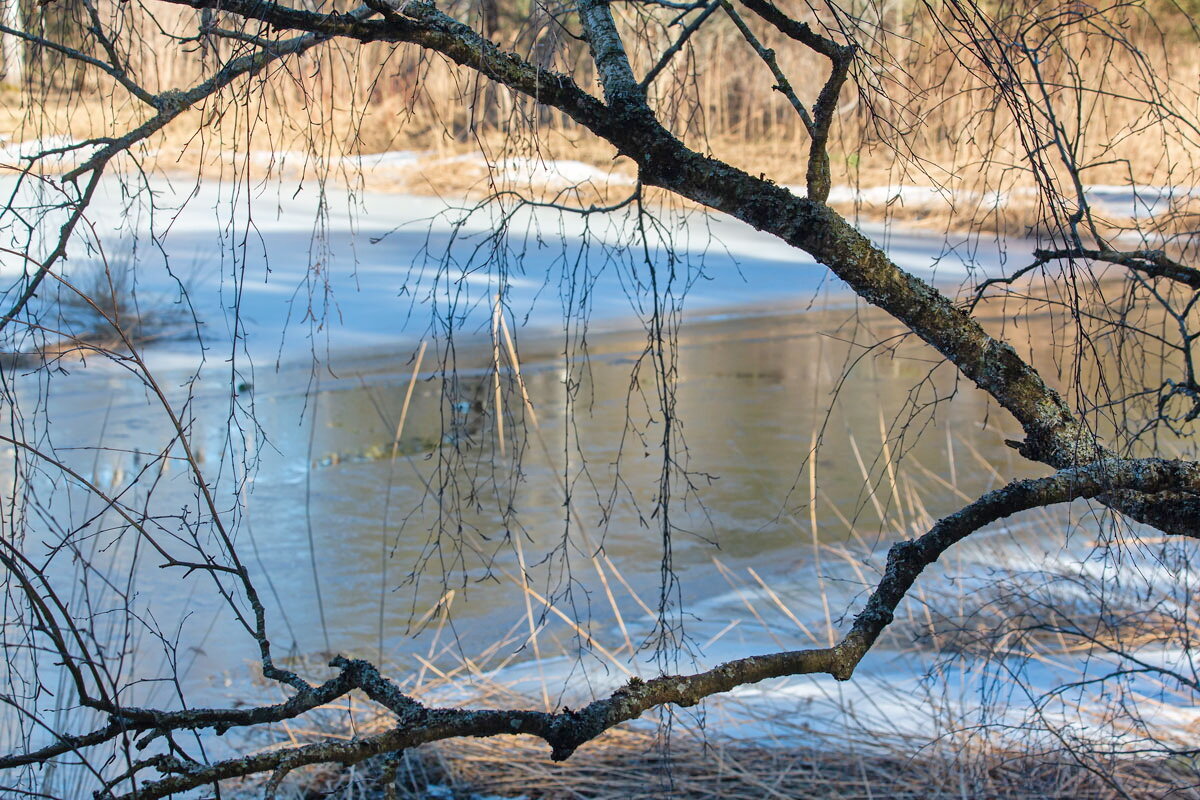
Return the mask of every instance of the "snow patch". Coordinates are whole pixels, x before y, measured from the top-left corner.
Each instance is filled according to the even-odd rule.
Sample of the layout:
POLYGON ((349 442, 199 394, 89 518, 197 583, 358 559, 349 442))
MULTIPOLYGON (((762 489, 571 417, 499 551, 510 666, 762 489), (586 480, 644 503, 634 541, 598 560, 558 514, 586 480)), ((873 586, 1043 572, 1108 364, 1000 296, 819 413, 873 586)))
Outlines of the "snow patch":
POLYGON ((83 143, 66 136, 58 135, 16 142, 11 142, 5 137, 0 137, 0 165, 24 169, 29 167, 31 161, 43 167, 66 169, 86 160, 100 145, 93 143, 83 143))
POLYGON ((498 161, 495 165, 497 178, 502 181, 564 188, 586 184, 603 185, 633 185, 635 181, 628 177, 601 170, 577 160, 550 160, 523 158, 511 158, 498 161))

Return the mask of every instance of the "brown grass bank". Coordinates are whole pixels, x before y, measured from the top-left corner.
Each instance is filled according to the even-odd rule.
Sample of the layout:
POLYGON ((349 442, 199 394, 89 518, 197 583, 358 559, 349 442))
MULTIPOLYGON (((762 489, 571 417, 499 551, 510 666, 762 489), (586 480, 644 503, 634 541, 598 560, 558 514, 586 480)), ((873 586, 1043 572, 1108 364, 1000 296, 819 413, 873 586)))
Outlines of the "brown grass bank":
MULTIPOLYGON (((829 146, 833 182, 845 186, 933 185, 948 190, 944 203, 915 206, 893 195, 842 202, 846 210, 923 222, 932 217, 997 228, 1002 210, 1017 208, 1016 224, 1029 226, 1048 213, 1036 192, 1072 194, 1072 175, 1054 152, 1068 149, 1084 183, 1194 186, 1200 166, 1200 137, 1187 122, 1200 106, 1200 59, 1193 9, 1158 0, 1146 4, 1012 3, 1001 1, 982 4, 866 3, 851 26, 862 53, 842 96, 829 146), (997 81, 1019 81, 1022 89, 1010 95, 997 94, 997 81)), ((509 158, 574 159, 632 176, 613 151, 564 116, 413 48, 333 42, 228 91, 171 126, 140 154, 155 167, 229 178, 269 173, 272 165, 251 153, 295 152, 292 169, 307 177, 347 173, 342 157, 414 149, 442 158, 478 152, 493 163, 509 158)), ((716 13, 649 87, 662 120, 691 146, 783 184, 803 185, 808 140, 804 126, 730 20, 716 13)), ((57 136, 78 139, 123 131, 151 111, 100 76, 41 51, 25 91, 0 93, 0 131, 16 141, 57 136)), ((190 9, 156 9, 153 22, 134 6, 105 0, 99 7, 125 30, 130 75, 152 92, 191 85, 249 47, 246 42, 213 37, 196 46, 161 47, 159 32, 194 37, 200 17, 190 9)), ((500 7, 491 38, 592 87, 596 81, 581 45, 553 32, 572 23, 569 14, 556 22, 517 3, 500 7)), ((646 72, 679 33, 671 13, 621 8, 636 71, 646 72)), ((760 42, 776 51, 780 67, 799 88, 817 86, 828 66, 764 24, 752 24, 760 42)), ((434 194, 498 188, 479 169, 439 166, 397 181, 393 188, 434 194)), ((478 5, 462 3, 445 8, 468 23, 480 24, 478 5)), ((800 8, 787 10, 836 32, 839 22, 800 8)), ((66 0, 54 6, 57 24, 79 10, 66 0)))
MULTIPOLYGON (((584 748, 565 763, 550 762, 544 743, 527 738, 452 741, 407 752, 394 762, 374 761, 347 768, 323 768, 291 777, 280 798, 359 800, 450 798, 457 800, 524 798, 528 800, 598 800, 676 798, 683 800, 759 800, 763 798, 803 798, 848 800, 950 798, 987 798, 991 800, 1031 800, 1035 798, 1098 800, 1195 795, 1186 785, 1191 772, 1165 760, 1112 759, 1106 762, 1077 758, 1069 751, 1015 752, 974 747, 917 749, 921 743, 835 737, 799 730, 785 739, 768 742, 737 741, 715 732, 705 736, 677 732, 666 751, 655 733, 617 729, 584 748)), ((255 797, 260 785, 245 784, 235 796, 255 797)))

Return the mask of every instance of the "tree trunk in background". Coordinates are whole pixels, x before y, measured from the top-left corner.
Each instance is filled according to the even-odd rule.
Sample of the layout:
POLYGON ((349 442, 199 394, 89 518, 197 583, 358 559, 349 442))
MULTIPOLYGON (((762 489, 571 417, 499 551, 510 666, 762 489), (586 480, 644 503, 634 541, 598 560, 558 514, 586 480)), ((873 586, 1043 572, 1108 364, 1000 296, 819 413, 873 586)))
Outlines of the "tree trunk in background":
MULTIPOLYGON (((24 45, 18 38, 10 36, 4 36, 0 45, 3 62, 3 84, 17 88, 22 85, 24 76, 24 45)), ((23 18, 19 0, 6 0, 3 5, 2 18, 3 25, 10 29, 21 30, 23 18)))

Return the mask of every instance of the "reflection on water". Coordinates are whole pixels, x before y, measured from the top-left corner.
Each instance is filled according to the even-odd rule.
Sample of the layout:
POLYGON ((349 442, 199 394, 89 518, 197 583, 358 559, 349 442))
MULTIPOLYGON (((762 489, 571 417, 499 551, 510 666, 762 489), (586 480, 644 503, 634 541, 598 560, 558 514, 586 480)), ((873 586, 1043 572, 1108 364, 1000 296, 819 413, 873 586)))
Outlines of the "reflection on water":
MULTIPOLYGON (((518 361, 487 338, 347 356, 316 373, 307 365, 250 372, 244 367, 158 374, 216 506, 263 600, 277 657, 313 680, 326 677, 329 652, 380 660, 401 685, 436 703, 574 706, 636 675, 709 666, 738 656, 829 643, 844 629, 878 576, 889 544, 925 532, 934 520, 1012 478, 1046 474, 1004 442, 1021 436, 1013 422, 925 347, 875 311, 844 306, 815 311, 763 307, 689 320, 662 357, 675 376, 664 401, 644 331, 590 333, 587 338, 523 336, 518 361), (670 468, 664 473, 665 406, 671 409, 670 468), (670 530, 671 573, 663 580, 664 526, 670 530)), ((1118 668, 1109 651, 1067 650, 1058 635, 1027 636, 1050 622, 1084 630, 1165 629, 1189 613, 1195 545, 1131 540, 1109 550, 1094 511, 1079 504, 1005 519, 954 548, 923 575, 880 644, 846 685, 810 675, 742 688, 710 706, 714 729, 766 739, 780 715, 823 731, 855 726, 916 741, 983 722, 1026 740, 1031 729, 1060 724, 1098 740, 1119 737, 1105 680, 1089 695, 1029 707, 1026 699, 1118 668)), ((107 649, 107 668, 125 703, 161 707, 276 702, 280 689, 253 680, 259 653, 206 574, 163 564, 158 548, 187 554, 195 543, 220 558, 221 540, 153 387, 108 362, 57 374, 50 394, 37 373, 18 380, 22 404, 51 421, 37 447, 73 470, 73 479, 38 458, 7 459, 5 522, 16 531, 22 515, 56 553, 49 571, 62 600, 107 649), (145 516, 143 537, 98 492, 145 516), (23 484, 38 490, 9 505, 23 484)), ((59 677, 39 705, 56 728, 93 729, 105 720, 82 719, 61 669, 12 662, 8 672, 59 677)), ((1166 734, 1178 733, 1195 699, 1151 678, 1133 678, 1128 689, 1156 701, 1166 734)), ((1054 321, 1031 312, 1019 318, 1028 346, 1055 339, 1054 321)), ((1152 637, 1138 656, 1170 664, 1187 659, 1152 637)), ((1088 387, 1126 369, 1118 354, 1078 381, 1088 387)), ((46 734, 12 725, 0 728, 3 750, 46 734)), ((209 758, 245 746, 236 736, 203 740, 209 758)), ((1039 369, 1054 378, 1058 348, 1039 348, 1039 369)), ((216 575, 241 612, 248 611, 232 580, 216 575)), ((1017 324, 1015 315, 985 318, 993 331, 1017 324)))
MULTIPOLYGON (((561 341, 522 341, 519 371, 503 359, 497 407, 494 353, 487 342, 432 346, 417 365, 414 353, 372 353, 344 361, 316 378, 304 370, 262 371, 236 394, 241 413, 230 427, 230 392, 215 370, 172 389, 199 463, 222 493, 216 501, 236 526, 239 548, 267 601, 275 647, 300 655, 329 651, 398 660, 429 651, 431 609, 450 607, 455 647, 476 650, 531 614, 537 635, 572 647, 579 635, 620 659, 641 663, 660 603, 663 522, 656 500, 669 490, 673 556, 683 616, 673 616, 700 646, 737 619, 759 615, 730 576, 754 574, 760 600, 797 618, 780 644, 804 645, 805 630, 822 641, 873 574, 862 560, 868 551, 912 533, 1019 470, 1003 439, 1017 430, 917 342, 896 339, 874 352, 863 346, 895 332, 882 317, 858 312, 834 311, 718 317, 689 323, 677 343, 673 467, 663 484, 663 417, 643 332, 595 335, 584 358, 563 359, 561 341), (239 500, 230 436, 255 458, 239 500), (455 371, 446 377, 436 367, 449 359, 455 371)), ((163 414, 147 413, 147 388, 113 370, 87 368, 59 377, 48 407, 57 453, 89 480, 135 508, 144 501, 164 532, 182 536, 200 499, 182 460, 149 458, 172 434, 163 414)), ((256 656, 204 580, 157 568, 161 560, 134 536, 118 540, 122 522, 95 501, 83 507, 61 494, 51 513, 65 531, 70 519, 97 562, 116 580, 134 558, 141 566, 128 603, 151 612, 163 635, 186 644, 186 681, 200 690, 256 656)), ((167 668, 150 641, 130 675, 152 676, 167 668)), ((748 626, 722 634, 723 645, 732 645, 748 626)), ((517 661, 535 653, 516 638, 517 661)))
MULTIPOLYGON (((258 649, 234 616, 251 613, 234 577, 164 563, 164 552, 227 564, 222 535, 228 533, 264 601, 276 655, 317 680, 331 652, 380 660, 405 688, 491 676, 550 707, 610 688, 628 676, 833 641, 877 578, 886 548, 1008 479, 1046 473, 1004 443, 1021 435, 1012 420, 891 320, 855 305, 800 311, 796 298, 819 293, 827 273, 789 249, 712 219, 746 264, 725 263, 708 252, 690 268, 687 308, 711 314, 682 324, 677 340, 648 350, 645 331, 581 329, 588 309, 599 324, 658 305, 659 289, 637 283, 643 256, 612 240, 588 263, 587 235, 556 234, 548 255, 505 249, 522 273, 494 283, 491 258, 428 258, 462 232, 442 225, 390 234, 352 272, 357 291, 339 293, 338 310, 355 323, 324 343, 339 357, 321 366, 293 361, 317 352, 333 307, 318 308, 307 257, 289 257, 312 230, 307 217, 293 230, 274 231, 240 254, 245 263, 272 253, 273 282, 236 279, 238 303, 230 305, 225 271, 212 270, 197 316, 208 342, 234 337, 237 364, 211 359, 195 372, 196 342, 155 347, 156 385, 125 361, 59 362, 10 380, 19 401, 0 406, 0 427, 37 434, 0 462, 0 523, 47 572, 68 615, 79 621, 123 703, 159 707, 275 701, 279 689, 252 683, 258 649), (478 339, 412 341, 419 302, 404 294, 444 280, 456 290, 436 303, 432 329, 476 330, 478 339), (513 315, 549 333, 522 333, 519 362, 506 335, 497 335, 491 298, 504 285, 513 315), (159 391, 170 398, 174 419, 158 403, 159 391)), ((1123 548, 1110 560, 1093 514, 1081 505, 1007 520, 963 543, 925 573, 882 644, 847 687, 809 678, 742 689, 730 703, 763 693, 774 715, 789 696, 798 704, 826 698, 830 710, 803 705, 806 725, 848 716, 869 729, 929 735, 929 709, 986 707, 989 720, 1025 736, 1024 719, 997 716, 987 687, 1011 667, 1005 651, 990 665, 964 658, 958 680, 940 680, 927 703, 921 676, 940 667, 928 653, 965 652, 1020 615, 1032 625, 1072 616, 1094 631, 1124 602, 1141 623, 1150 594, 1167 598, 1155 612, 1190 614, 1191 550, 1123 548)), ((1053 298, 998 300, 986 324, 1033 358, 1047 379, 1075 387, 1070 400, 1104 438, 1128 453, 1152 443, 1169 453, 1180 441, 1121 441, 1179 368, 1177 350, 1125 331, 1131 320, 1153 333, 1168 317, 1130 296, 1130 305, 1066 314, 1053 298), (1126 403, 1124 380, 1152 390, 1126 403)), ((19 637, 6 641, 5 679, 59 730, 84 731, 107 722, 82 720, 64 672, 19 637)), ((965 259, 923 235, 889 240, 890 255, 923 271, 1000 274, 1007 245, 965 259)), ((1035 641, 1020 677, 1035 692, 1113 669, 1103 656, 1040 655, 1035 641)), ((173 228, 172 245, 210 258, 212 218, 207 212, 173 228)), ((0 752, 49 736, 34 721, 0 717, 0 752)), ((351 224, 326 241, 331 250, 355 250, 351 224)), ((491 239, 493 227, 479 219, 472 235, 491 239)))

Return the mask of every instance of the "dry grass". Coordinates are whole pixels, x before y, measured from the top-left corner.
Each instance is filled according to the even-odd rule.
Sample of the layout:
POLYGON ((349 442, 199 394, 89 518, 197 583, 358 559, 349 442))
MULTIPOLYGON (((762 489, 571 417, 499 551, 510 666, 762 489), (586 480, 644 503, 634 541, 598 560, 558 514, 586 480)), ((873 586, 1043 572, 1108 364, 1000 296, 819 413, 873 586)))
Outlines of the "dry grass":
MULTIPOLYGON (((669 752, 653 731, 613 730, 560 764, 550 761, 545 743, 526 737, 451 741, 419 748, 402 755, 393 784, 396 798, 527 798, 531 800, 633 800, 668 797, 684 800, 760 800, 764 798, 836 798, 840 800, 951 798, 1043 798, 1093 800, 1160 797, 1176 792, 1188 771, 1166 760, 1114 759, 1100 768, 1079 763, 1067 752, 1020 752, 965 748, 922 751, 918 742, 872 740, 871 736, 836 736, 797 729, 789 736, 773 742, 738 741, 713 732, 703 735, 677 731, 671 738, 669 752)), ((308 770, 293 777, 279 797, 371 800, 387 796, 383 761, 373 761, 347 768, 331 766, 308 770)), ((259 781, 242 784, 233 796, 254 796, 259 781)))
MULTIPOLYGON (((584 186, 573 200, 582 203, 609 201, 627 190, 634 168, 559 113, 538 108, 461 70, 408 48, 336 44, 279 67, 255 85, 241 85, 171 126, 139 153, 144 162, 159 169, 220 178, 332 178, 364 189, 475 198, 507 187, 522 190, 541 200, 554 199, 561 186, 497 185, 485 165, 511 159, 574 159, 621 176, 615 187, 584 186), (425 157, 409 168, 360 170, 343 157, 396 150, 420 151, 425 157), (291 153, 275 161, 252 153, 291 153)), ((875 96, 870 107, 847 87, 829 149, 835 186, 941 186, 953 194, 953 201, 913 204, 887 197, 834 203, 841 212, 869 219, 890 218, 929 228, 978 228, 1016 234, 1040 226, 1048 213, 1037 200, 1019 131, 993 103, 990 76, 944 37, 927 12, 916 9, 891 21, 892 33, 868 45, 858 83, 875 96), (997 190, 1009 195, 999 211, 987 198, 997 190)), ((1084 22, 1057 32, 1060 51, 1048 44, 1040 65, 1086 171, 1085 183, 1194 185, 1200 163, 1200 141, 1173 123, 1169 112, 1193 113, 1200 103, 1197 51, 1177 10, 1156 7, 1152 15, 1117 6, 1110 13, 1127 46, 1116 47, 1084 22), (1074 47, 1083 75, 1072 73, 1065 52, 1074 47), (1087 123, 1086 135, 1068 128, 1075 114, 1087 123), (1157 99, 1148 93, 1151 75, 1164 92, 1157 99), (1074 80, 1090 87, 1074 94, 1074 80)), ((801 124, 728 21, 718 17, 655 83, 651 95, 665 121, 693 147, 782 184, 802 185, 807 139, 801 124), (706 70, 705 64, 745 63, 743 70, 706 70)), ((49 72, 59 89, 0 94, 0 132, 21 140, 57 134, 77 138, 126 129, 147 112, 101 83, 82 85, 74 73, 49 72)), ((238 46, 227 43, 205 52, 155 47, 151 30, 139 31, 148 44, 132 54, 134 70, 152 90, 189 84, 238 46)), ((796 76, 823 75, 826 66, 766 28, 758 32, 764 44, 776 48, 784 71, 796 76)), ((650 18, 627 21, 644 34, 630 53, 643 70, 670 37, 650 18)), ((588 86, 594 84, 586 60, 565 47, 553 53, 554 65, 588 86)), ((190 30, 188 13, 177 11, 162 16, 168 30, 190 30)), ((524 48, 532 31, 518 25, 498 36, 524 48)), ((1051 160, 1045 179, 1069 190, 1070 180, 1051 160)), ((1168 226, 1171 231, 1195 226, 1194 212, 1180 212, 1168 226)), ((1034 18, 1002 19, 996 36, 1034 18)), ((1110 232, 1130 227, 1129 219, 1113 219, 1110 232)))
MULTIPOLYGON (((689 800, 928 798, 1078 798, 1096 800, 1193 796, 1198 774, 1193 758, 1169 756, 1167 746, 1143 755, 1116 751, 1098 740, 1074 739, 1027 721, 1014 730, 1004 718, 1002 699, 995 708, 965 713, 938 705, 938 689, 927 695, 906 696, 915 713, 929 715, 929 727, 919 735, 880 732, 859 722, 853 705, 808 706, 797 714, 783 693, 778 704, 739 705, 737 697, 709 698, 703 727, 690 714, 677 717, 668 738, 648 719, 609 731, 560 764, 551 761, 544 741, 524 736, 448 740, 407 751, 391 763, 381 758, 353 766, 321 765, 288 775, 279 798, 336 798, 340 800, 521 798, 543 800, 606 800, 672 797, 689 800), (731 720, 752 726, 752 738, 736 738, 731 720)), ((1133 605, 1121 620, 1118 606, 1049 605, 996 577, 992 592, 973 593, 966 609, 958 598, 920 591, 920 603, 909 603, 889 634, 887 645, 957 655, 968 672, 1007 653, 1056 659, 1101 645, 1134 650, 1140 645, 1174 641, 1185 622, 1133 605), (1107 629, 1116 636, 1082 637, 1048 632, 1050 628, 1107 629), (966 618, 927 612, 959 606, 966 618)), ((523 626, 516 622, 507 637, 472 658, 445 652, 451 663, 402 681, 404 690, 435 704, 460 703, 472 707, 537 708, 544 698, 524 696, 494 677, 524 638, 523 626)), ((391 717, 354 698, 271 732, 256 731, 251 746, 301 745, 308 741, 373 735, 393 724, 391 717)), ((724 578, 745 599, 748 614, 769 630, 788 636, 786 618, 803 627, 778 594, 754 572, 718 565, 724 578)), ((1138 730, 1119 703, 1094 706, 1080 699, 1077 711, 1096 722, 1096 730, 1138 730)), ((861 570, 867 554, 840 544, 820 544, 820 558, 861 570)), ((257 797, 267 776, 257 776, 230 788, 229 797, 257 797)), ((882 493, 913 494, 906 474, 880 486, 882 493)), ((905 528, 903 513, 895 507, 885 513, 887 527, 905 528)), ((810 590, 824 593, 828 587, 818 568, 810 590)), ((1020 692, 1019 679, 1010 678, 998 693, 1020 692)), ((912 524, 926 527, 930 521, 922 512, 912 524)), ((440 632, 447 618, 443 612, 436 624, 440 632)))

